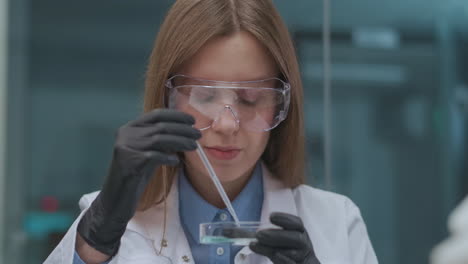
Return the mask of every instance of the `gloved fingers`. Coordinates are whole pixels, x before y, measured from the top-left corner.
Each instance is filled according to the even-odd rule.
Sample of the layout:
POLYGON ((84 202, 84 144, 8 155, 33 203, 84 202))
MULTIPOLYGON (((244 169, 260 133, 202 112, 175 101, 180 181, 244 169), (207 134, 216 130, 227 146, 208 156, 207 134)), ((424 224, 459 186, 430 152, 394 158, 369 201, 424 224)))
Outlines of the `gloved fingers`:
POLYGON ((295 264, 296 262, 292 259, 282 253, 282 251, 277 251, 279 250, 256 242, 252 242, 249 246, 249 247, 252 251, 256 253, 267 257, 275 264, 295 264))
POLYGON ((192 141, 197 140, 201 137, 201 132, 187 124, 169 123, 159 123, 149 127, 150 126, 142 127, 123 127, 119 129, 116 140, 115 145, 116 148, 128 148, 133 149, 137 151, 148 150, 152 150, 153 145, 155 144, 154 139, 161 135, 172 135, 181 137, 192 141))
POLYGON ((179 157, 175 154, 168 154, 155 151, 144 152, 147 157, 149 161, 145 165, 144 171, 141 175, 145 178, 139 180, 138 185, 136 189, 136 194, 142 194, 146 188, 151 178, 155 176, 155 169, 157 165, 161 165, 174 166, 180 163, 179 157))
POLYGON ((162 122, 153 125, 148 129, 146 130, 144 135, 147 136, 153 136, 158 134, 162 134, 177 135, 195 139, 196 140, 202 137, 200 130, 194 128, 190 125, 186 124, 174 123, 166 122, 162 122))
POLYGON ((305 251, 303 248, 302 250, 296 249, 282 249, 278 251, 278 252, 287 257, 295 261, 303 261, 306 256, 308 251, 305 251))
POLYGON ((303 234, 297 231, 286 230, 280 229, 265 229, 257 232, 256 237, 259 243, 269 246, 279 248, 284 248, 295 249, 293 248, 301 249, 307 247, 307 245, 303 238, 303 234))
MULTIPOLYGON (((111 215, 113 219, 124 219, 121 221, 128 221, 134 214, 139 198, 144 191, 151 178, 155 176, 155 169, 161 165, 176 166, 179 162, 179 157, 175 154, 169 154, 156 151, 147 151, 143 152, 138 152, 138 161, 134 162, 128 159, 127 162, 132 164, 131 171, 125 178, 122 178, 118 181, 106 181, 100 194, 103 194, 103 201, 109 211, 106 215, 111 215)), ((126 151, 134 151, 128 149, 126 151)))
POLYGON ((127 124, 130 126, 144 126, 158 122, 169 122, 182 123, 192 125, 195 123, 195 119, 191 115, 172 109, 155 109, 151 111, 146 113, 145 113, 137 119, 132 121, 127 124))
POLYGON ((270 215, 270 221, 274 224, 283 228, 286 230, 295 230, 300 232, 304 232, 305 231, 303 223, 301 219, 297 216, 290 214, 279 212, 275 212, 270 215))
POLYGON ((229 238, 254 238, 256 237, 256 233, 251 231, 245 230, 243 230, 239 228, 234 227, 232 228, 224 228, 221 233, 222 233, 222 236, 229 238))
POLYGON ((275 253, 275 249, 262 244, 257 242, 252 242, 251 244, 250 242, 249 248, 254 252, 260 255, 262 255, 267 257, 270 259, 272 259, 274 257, 275 253))
POLYGON ((197 146, 195 140, 190 138, 174 135, 167 135, 163 134, 161 135, 156 135, 148 139, 138 141, 134 143, 135 147, 141 150, 146 151, 158 151, 166 153, 171 153, 196 150, 197 146))
POLYGON ((274 264, 297 264, 297 262, 287 256, 284 255, 280 252, 276 252, 272 258, 271 259, 274 264))

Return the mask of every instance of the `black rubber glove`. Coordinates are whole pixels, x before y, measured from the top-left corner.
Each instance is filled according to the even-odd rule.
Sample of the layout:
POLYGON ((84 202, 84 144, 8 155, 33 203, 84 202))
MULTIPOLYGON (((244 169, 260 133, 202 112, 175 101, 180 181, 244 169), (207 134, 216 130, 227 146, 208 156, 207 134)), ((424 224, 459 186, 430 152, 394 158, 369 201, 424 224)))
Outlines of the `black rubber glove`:
POLYGON ((134 214, 143 191, 154 174, 156 168, 162 165, 175 165, 180 162, 175 152, 191 151, 196 149, 196 140, 201 137, 200 131, 192 127, 194 123, 194 118, 184 113, 168 109, 156 109, 143 115, 139 118, 121 127, 118 131, 114 147, 112 160, 106 180, 101 191, 81 220, 78 226, 78 232, 91 247, 109 256, 113 256, 117 253, 122 235, 125 231, 127 224, 134 214))
POLYGON ((316 258, 312 243, 304 226, 301 219, 298 217, 290 214, 282 213, 272 213, 270 216, 270 221, 274 224, 283 228, 284 229, 266 229, 258 231, 256 235, 258 242, 252 242, 250 245, 250 249, 254 252, 266 256, 275 264, 320 264, 319 260, 316 258))

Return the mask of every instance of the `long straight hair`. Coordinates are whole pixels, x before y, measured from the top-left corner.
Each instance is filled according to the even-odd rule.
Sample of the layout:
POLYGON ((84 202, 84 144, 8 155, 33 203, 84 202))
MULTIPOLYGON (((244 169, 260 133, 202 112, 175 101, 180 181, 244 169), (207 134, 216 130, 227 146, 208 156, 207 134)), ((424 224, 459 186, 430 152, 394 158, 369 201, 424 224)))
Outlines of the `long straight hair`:
MULTIPOLYGON (((304 183, 305 147, 302 103, 303 91, 298 64, 294 47, 288 30, 271 0, 177 0, 169 11, 159 31, 150 57, 146 75, 144 102, 144 112, 150 111, 156 108, 164 108, 167 95, 167 91, 164 84, 168 77, 173 74, 207 42, 214 37, 225 36, 241 31, 248 32, 267 48, 277 65, 282 75, 291 85, 291 100, 287 118, 277 127, 271 131, 269 141, 261 158, 273 175, 287 186, 292 188, 304 183)), ((139 210, 145 210, 165 199, 177 170, 175 167, 162 166, 155 171, 155 175, 146 188, 139 203, 139 210)))

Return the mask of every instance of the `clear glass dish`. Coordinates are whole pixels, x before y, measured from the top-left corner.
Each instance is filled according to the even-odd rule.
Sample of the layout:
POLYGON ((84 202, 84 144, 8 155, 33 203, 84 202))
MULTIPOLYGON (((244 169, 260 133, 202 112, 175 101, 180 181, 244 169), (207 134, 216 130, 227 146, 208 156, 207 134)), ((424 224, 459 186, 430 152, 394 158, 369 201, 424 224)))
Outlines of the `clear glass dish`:
POLYGON ((250 244, 250 242, 255 242, 256 240, 255 235, 257 230, 261 228, 260 222, 240 222, 238 227, 235 222, 214 222, 210 223, 204 223, 200 224, 200 243, 205 244, 215 244, 230 243, 237 246, 246 246, 250 244))

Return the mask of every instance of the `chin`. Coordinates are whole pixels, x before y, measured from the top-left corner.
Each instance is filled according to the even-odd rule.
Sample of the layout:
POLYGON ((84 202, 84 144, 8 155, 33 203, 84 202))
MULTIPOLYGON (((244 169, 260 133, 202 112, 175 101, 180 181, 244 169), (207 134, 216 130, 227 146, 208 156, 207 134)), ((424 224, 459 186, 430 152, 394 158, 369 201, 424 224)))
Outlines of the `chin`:
POLYGON ((227 165, 229 166, 223 165, 214 165, 213 163, 214 169, 217 175, 221 182, 225 183, 234 182, 245 176, 247 173, 251 171, 251 167, 246 167, 245 164, 241 165, 237 164, 227 165))
POLYGON ((245 173, 238 172, 240 173, 232 173, 226 172, 228 173, 217 172, 217 174, 221 182, 224 183, 234 182, 240 178, 246 173, 244 172, 245 173))

